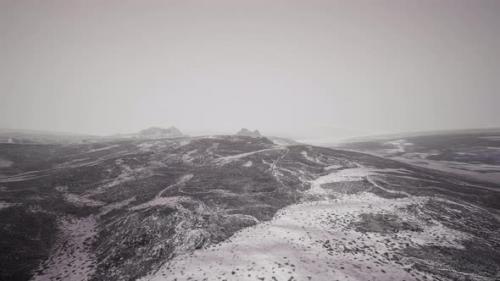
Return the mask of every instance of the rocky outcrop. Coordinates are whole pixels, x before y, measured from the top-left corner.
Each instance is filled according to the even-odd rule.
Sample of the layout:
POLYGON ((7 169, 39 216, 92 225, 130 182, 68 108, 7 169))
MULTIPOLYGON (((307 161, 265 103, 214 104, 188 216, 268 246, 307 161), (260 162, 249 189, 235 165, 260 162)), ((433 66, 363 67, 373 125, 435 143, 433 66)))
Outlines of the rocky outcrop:
POLYGON ((256 137, 260 137, 262 136, 258 130, 251 131, 245 128, 243 128, 236 134, 240 136, 256 137))

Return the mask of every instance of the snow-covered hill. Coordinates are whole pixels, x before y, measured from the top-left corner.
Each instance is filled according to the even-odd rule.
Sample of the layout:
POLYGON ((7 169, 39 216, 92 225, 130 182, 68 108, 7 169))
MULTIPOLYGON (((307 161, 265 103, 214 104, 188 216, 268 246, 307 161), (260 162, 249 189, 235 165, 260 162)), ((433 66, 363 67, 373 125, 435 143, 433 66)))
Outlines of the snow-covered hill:
POLYGON ((266 137, 230 136, 120 139, 81 144, 0 144, 0 158, 4 164, 0 167, 0 279, 7 280, 337 280, 493 280, 500 269, 499 205, 500 191, 498 184, 452 176, 442 171, 363 153, 298 144, 273 142, 266 137))

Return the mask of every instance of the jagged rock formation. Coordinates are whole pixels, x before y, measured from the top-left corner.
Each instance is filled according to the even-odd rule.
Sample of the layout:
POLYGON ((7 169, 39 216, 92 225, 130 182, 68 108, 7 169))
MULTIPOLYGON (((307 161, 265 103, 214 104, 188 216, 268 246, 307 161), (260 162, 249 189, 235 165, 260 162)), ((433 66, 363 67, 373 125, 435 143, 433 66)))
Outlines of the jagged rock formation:
POLYGON ((238 133, 237 131, 237 135, 241 136, 256 137, 254 138, 261 137, 261 136, 260 132, 257 130, 251 131, 245 128, 242 128, 238 133))

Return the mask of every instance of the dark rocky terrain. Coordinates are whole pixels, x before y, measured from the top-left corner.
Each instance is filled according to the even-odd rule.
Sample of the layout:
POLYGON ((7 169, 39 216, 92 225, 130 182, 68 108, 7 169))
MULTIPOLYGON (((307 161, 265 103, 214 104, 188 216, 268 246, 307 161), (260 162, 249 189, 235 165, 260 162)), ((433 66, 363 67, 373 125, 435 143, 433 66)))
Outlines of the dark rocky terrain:
MULTIPOLYGON (((74 144, 0 144, 0 280, 355 280, 495 280, 500 277, 500 182, 402 160, 391 154, 377 155, 376 144, 355 144, 337 149, 300 145, 279 145, 263 137, 231 136, 213 136, 197 138, 126 139, 74 144)), ((499 166, 500 162, 494 151, 500 151, 500 138, 482 135, 475 140, 450 138, 440 145, 441 137, 419 143, 427 150, 439 146, 441 154, 433 153, 435 159, 478 165, 499 166), (480 145, 492 149, 492 153, 479 152, 468 158, 457 158, 460 152, 471 153, 480 145)), ((485 171, 468 170, 480 174, 485 171)))
POLYGON ((418 166, 438 170, 455 175, 466 176, 472 179, 477 179, 481 181, 488 181, 494 183, 500 183, 500 129, 492 129, 488 130, 477 130, 450 132, 444 133, 424 134, 406 137, 399 137, 383 138, 379 140, 371 140, 346 143, 339 146, 341 148, 365 152, 396 160, 418 166))

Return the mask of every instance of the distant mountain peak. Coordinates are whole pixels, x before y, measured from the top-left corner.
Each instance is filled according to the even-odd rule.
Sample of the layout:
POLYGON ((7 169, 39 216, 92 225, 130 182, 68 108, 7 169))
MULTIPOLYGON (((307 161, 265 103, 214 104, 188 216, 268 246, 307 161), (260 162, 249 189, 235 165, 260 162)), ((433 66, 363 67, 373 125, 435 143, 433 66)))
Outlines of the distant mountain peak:
POLYGON ((175 137, 179 137, 183 136, 183 134, 180 130, 173 126, 172 126, 168 128, 154 127, 150 127, 146 129, 141 130, 138 134, 142 137, 151 138, 164 138, 175 137))
POLYGON ((256 137, 260 137, 262 136, 258 130, 251 131, 245 128, 242 128, 237 134, 237 135, 242 136, 256 137))

